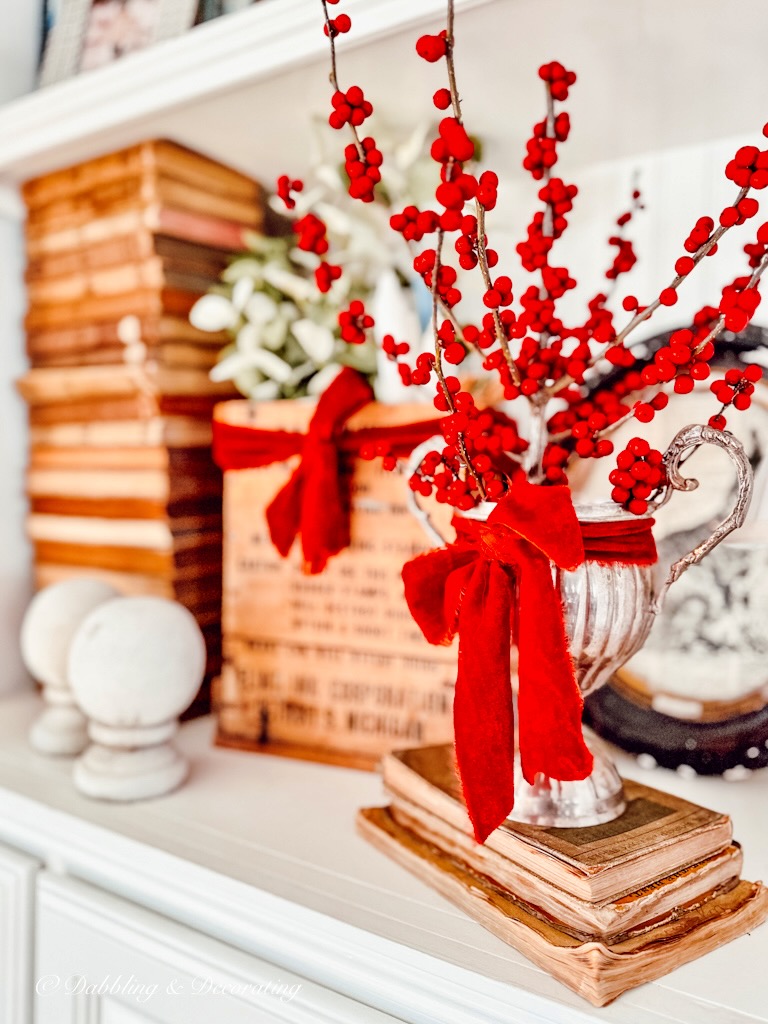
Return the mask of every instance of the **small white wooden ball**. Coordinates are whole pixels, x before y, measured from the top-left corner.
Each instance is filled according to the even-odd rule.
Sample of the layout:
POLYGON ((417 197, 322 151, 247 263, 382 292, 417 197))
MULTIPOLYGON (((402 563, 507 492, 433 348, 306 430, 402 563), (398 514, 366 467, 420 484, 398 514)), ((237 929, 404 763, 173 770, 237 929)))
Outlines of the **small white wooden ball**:
POLYGON ((160 597, 140 596, 122 598, 102 604, 84 619, 70 648, 68 669, 70 682, 77 703, 91 720, 118 729, 141 729, 173 720, 191 704, 203 680, 206 661, 206 646, 201 630, 191 613, 178 603, 160 597))
POLYGON ((85 617, 95 608, 120 594, 115 588, 100 580, 88 578, 73 578, 52 585, 38 592, 29 604, 22 623, 20 639, 22 658, 32 676, 46 687, 64 690, 68 689, 67 664, 69 649, 76 633, 85 617))

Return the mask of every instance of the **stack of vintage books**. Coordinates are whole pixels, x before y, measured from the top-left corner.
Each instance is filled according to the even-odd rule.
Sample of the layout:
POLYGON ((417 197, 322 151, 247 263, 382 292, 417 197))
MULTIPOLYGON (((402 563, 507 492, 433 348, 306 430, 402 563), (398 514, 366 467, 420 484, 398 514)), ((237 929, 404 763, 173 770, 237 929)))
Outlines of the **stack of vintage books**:
POLYGON ((610 823, 588 828, 550 828, 506 822, 481 845, 474 840, 454 767, 452 747, 434 746, 398 752, 383 758, 383 774, 391 805, 361 810, 357 824, 366 838, 445 895, 474 918, 593 1004, 604 1005, 626 990, 656 978, 746 932, 768 917, 768 889, 740 878, 742 852, 733 839, 729 817, 625 779, 626 812, 610 823))
POLYGON ((217 279, 233 253, 244 249, 244 230, 261 228, 263 207, 261 187, 246 176, 170 142, 152 141, 28 182, 22 189, 28 212, 26 233, 29 306, 26 327, 31 368, 18 385, 29 406, 31 448, 27 483, 30 505, 28 528, 34 546, 36 582, 39 587, 80 573, 104 577, 123 591, 176 597, 196 615, 209 643, 209 675, 220 663, 221 544, 221 477, 210 456, 211 418, 214 402, 231 395, 231 386, 211 383, 208 374, 227 338, 199 332, 187 320, 192 305, 217 279))

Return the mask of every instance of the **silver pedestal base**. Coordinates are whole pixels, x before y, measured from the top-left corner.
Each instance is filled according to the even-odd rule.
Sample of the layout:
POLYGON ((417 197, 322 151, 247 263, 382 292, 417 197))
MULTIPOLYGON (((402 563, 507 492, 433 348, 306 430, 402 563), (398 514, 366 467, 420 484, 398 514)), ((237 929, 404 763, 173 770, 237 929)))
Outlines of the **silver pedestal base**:
POLYGON ((590 827, 608 822, 620 816, 626 808, 622 781, 610 757, 600 741, 591 731, 585 728, 584 737, 594 756, 594 770, 588 778, 579 781, 561 782, 539 774, 531 785, 524 780, 518 764, 515 783, 515 806, 509 817, 511 821, 534 825, 563 828, 590 827))

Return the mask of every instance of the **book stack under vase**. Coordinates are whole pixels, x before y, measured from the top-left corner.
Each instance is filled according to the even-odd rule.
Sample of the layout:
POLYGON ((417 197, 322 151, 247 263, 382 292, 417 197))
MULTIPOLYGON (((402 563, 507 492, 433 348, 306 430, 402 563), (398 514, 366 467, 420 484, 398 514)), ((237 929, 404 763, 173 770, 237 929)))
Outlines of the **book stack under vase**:
POLYGON ((36 586, 83 574, 105 578, 124 592, 152 594, 178 599, 194 613, 208 641, 208 679, 218 672, 221 655, 221 475, 210 455, 213 404, 232 395, 231 385, 213 383, 208 375, 228 337, 197 331, 187 319, 194 302, 216 282, 232 255, 244 248, 244 232, 262 227, 262 188, 246 176, 168 141, 152 141, 29 181, 22 190, 27 207, 27 347, 31 367, 18 386, 29 407, 30 434, 28 532, 34 546, 36 586))
POLYGON ((388 807, 362 809, 357 822, 361 833, 377 847, 427 882, 475 919, 594 1005, 605 1005, 626 990, 655 979, 751 930, 768 916, 768 890, 761 884, 741 880, 742 856, 727 816, 625 779, 626 812, 614 821, 589 828, 550 828, 507 821, 482 844, 475 842, 455 771, 452 747, 446 745, 408 750, 387 755, 382 761, 384 784, 392 803, 388 807))

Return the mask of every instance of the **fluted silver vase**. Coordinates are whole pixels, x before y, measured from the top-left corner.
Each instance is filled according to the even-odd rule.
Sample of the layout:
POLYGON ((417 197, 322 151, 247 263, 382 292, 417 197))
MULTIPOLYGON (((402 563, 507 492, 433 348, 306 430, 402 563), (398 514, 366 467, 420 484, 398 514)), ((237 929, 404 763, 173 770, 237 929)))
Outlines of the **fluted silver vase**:
MULTIPOLYGON (((730 433, 697 424, 680 430, 665 453, 664 462, 668 483, 660 499, 650 504, 646 516, 650 517, 669 500, 675 491, 693 491, 699 482, 683 477, 680 471, 683 460, 704 443, 720 447, 733 459, 738 475, 737 497, 732 512, 708 538, 672 565, 664 579, 658 565, 637 565, 588 561, 571 572, 552 566, 553 580, 561 594, 564 622, 577 681, 583 697, 602 686, 644 643, 669 587, 689 567, 698 562, 744 521, 751 497, 753 472, 741 443, 730 433)), ((531 785, 524 780, 517 757, 515 807, 510 817, 517 822, 553 827, 577 827, 598 825, 618 817, 626 808, 620 776, 601 741, 587 728, 584 736, 594 756, 594 770, 586 780, 562 782, 539 773, 531 785)), ((605 502, 575 507, 580 522, 591 523, 636 519, 613 503, 605 502)), ((445 542, 434 526, 428 513, 413 496, 411 507, 431 537, 441 543, 445 542)), ((470 518, 485 520, 495 506, 488 502, 466 513, 470 518)), ((434 440, 420 447, 421 457, 434 444, 434 440)), ((418 450, 412 460, 413 467, 421 461, 418 450)))

